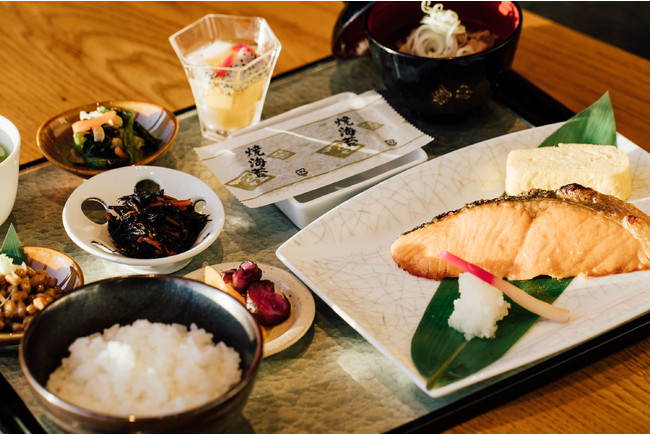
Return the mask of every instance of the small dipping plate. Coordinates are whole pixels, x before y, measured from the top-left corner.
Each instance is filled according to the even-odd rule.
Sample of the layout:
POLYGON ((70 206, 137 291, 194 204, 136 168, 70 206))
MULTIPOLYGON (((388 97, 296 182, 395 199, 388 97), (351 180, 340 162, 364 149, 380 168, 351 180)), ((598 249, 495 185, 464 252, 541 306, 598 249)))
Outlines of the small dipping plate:
MULTIPOLYGON (((312 324, 315 314, 315 304, 312 294, 304 284, 292 274, 282 269, 263 263, 256 263, 262 271, 262 279, 267 279, 274 283, 276 291, 285 295, 291 304, 291 313, 288 319, 274 327, 267 327, 264 334, 263 356, 267 357, 277 353, 295 344, 306 332, 312 324)), ((218 272, 239 268, 241 262, 229 262, 210 266, 218 272)), ((205 282, 205 266, 186 275, 184 277, 205 282)))

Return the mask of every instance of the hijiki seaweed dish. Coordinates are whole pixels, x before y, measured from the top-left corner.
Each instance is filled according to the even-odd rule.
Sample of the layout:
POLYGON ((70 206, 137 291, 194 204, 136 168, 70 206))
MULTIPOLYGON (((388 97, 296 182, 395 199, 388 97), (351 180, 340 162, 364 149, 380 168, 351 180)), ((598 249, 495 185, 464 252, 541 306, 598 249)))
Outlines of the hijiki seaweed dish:
POLYGON ((113 205, 108 208, 116 213, 107 212, 108 231, 120 253, 128 257, 149 259, 170 256, 184 252, 192 248, 210 216, 195 211, 194 204, 190 199, 180 200, 164 194, 164 189, 157 192, 139 192, 118 198, 122 205, 113 205))

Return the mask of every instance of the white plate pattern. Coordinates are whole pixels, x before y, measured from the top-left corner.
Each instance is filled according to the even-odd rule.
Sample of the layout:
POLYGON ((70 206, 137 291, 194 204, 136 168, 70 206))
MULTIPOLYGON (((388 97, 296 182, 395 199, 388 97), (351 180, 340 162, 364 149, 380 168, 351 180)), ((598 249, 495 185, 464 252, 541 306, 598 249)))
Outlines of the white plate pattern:
MULTIPOLYGON (((293 275, 282 269, 263 263, 257 263, 258 267, 262 270, 262 278, 273 282, 276 291, 285 295, 291 304, 291 313, 289 318, 280 324, 267 329, 268 333, 264 342, 263 351, 264 358, 273 355, 293 345, 307 332, 313 321, 315 314, 315 305, 313 297, 308 288, 293 275)), ((230 262, 210 265, 218 272, 237 268, 241 262, 230 262)), ((196 280, 205 281, 205 269, 201 268, 184 276, 196 280)))
MULTIPOLYGON (((399 234, 430 220, 435 216, 476 200, 497 197, 504 192, 506 159, 510 150, 537 146, 562 124, 554 124, 514 133, 482 142, 432 160, 393 177, 358 195, 322 216, 283 244, 276 253, 281 260, 345 320, 412 379, 420 388, 432 397, 439 397, 526 364, 567 349, 616 327, 645 313, 650 309, 650 271, 632 273, 585 280, 575 279, 554 304, 571 309, 572 320, 568 325, 539 320, 519 342, 499 360, 473 375, 438 389, 427 390, 425 380, 417 371, 410 357, 411 339, 425 309, 438 286, 436 281, 414 277, 396 266, 390 255, 390 246, 399 234)), ((633 183, 630 201, 646 213, 650 213, 650 155, 619 134, 618 145, 630 158, 633 183)))

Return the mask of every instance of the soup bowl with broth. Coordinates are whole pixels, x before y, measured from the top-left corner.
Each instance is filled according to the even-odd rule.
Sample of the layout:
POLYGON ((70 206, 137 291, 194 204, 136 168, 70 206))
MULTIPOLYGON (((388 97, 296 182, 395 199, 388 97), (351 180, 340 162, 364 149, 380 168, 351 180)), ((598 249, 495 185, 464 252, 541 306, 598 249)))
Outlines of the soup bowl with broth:
POLYGON ((21 139, 20 134, 16 126, 5 117, 0 116, 0 184, 2 187, 2 195, 0 195, 0 226, 6 221, 12 211, 16 196, 18 184, 19 159, 21 139))
POLYGON ((480 108, 491 98, 493 91, 503 79, 504 72, 511 68, 522 27, 522 15, 520 7, 514 2, 449 2, 437 2, 446 10, 455 13, 468 34, 486 31, 495 39, 491 47, 466 55, 445 54, 440 57, 425 57, 404 52, 403 46, 412 31, 417 28, 425 15, 420 2, 376 2, 367 12, 365 26, 372 58, 386 86, 386 94, 388 101, 426 118, 454 118, 461 117, 480 108))

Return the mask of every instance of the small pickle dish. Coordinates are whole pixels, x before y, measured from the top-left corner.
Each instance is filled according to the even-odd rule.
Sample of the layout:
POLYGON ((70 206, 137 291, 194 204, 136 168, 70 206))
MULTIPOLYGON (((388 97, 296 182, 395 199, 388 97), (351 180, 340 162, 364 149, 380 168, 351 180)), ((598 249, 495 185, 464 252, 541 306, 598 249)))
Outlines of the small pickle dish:
POLYGON ((51 118, 41 125, 37 132, 36 139, 37 145, 46 158, 53 164, 81 177, 88 178, 116 167, 149 164, 164 154, 172 143, 178 133, 178 122, 176 116, 170 111, 159 105, 147 102, 127 100, 116 100, 91 103, 69 109, 51 118), (107 110, 115 109, 128 112, 130 116, 123 116, 126 121, 119 119, 119 125, 114 125, 112 120, 103 125, 101 121, 94 122, 98 128, 93 128, 93 121, 85 120, 85 126, 78 127, 82 111, 89 117, 101 107, 107 110), (128 152, 118 152, 123 158, 107 159, 107 153, 116 146, 128 152), (81 140, 85 141, 83 135, 88 134, 88 145, 80 144, 76 150, 75 141, 79 142, 76 134, 81 134, 81 140), (98 138, 96 145, 92 149, 88 146, 98 138), (129 149, 128 143, 133 143, 134 150, 129 149), (101 137, 91 134, 96 130, 101 137), (141 141, 140 136, 146 136, 146 141, 141 141), (73 132, 73 129, 86 131, 73 132), (121 144, 111 143, 112 140, 121 144))

